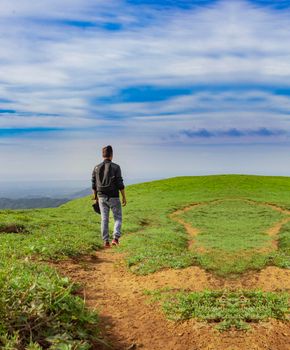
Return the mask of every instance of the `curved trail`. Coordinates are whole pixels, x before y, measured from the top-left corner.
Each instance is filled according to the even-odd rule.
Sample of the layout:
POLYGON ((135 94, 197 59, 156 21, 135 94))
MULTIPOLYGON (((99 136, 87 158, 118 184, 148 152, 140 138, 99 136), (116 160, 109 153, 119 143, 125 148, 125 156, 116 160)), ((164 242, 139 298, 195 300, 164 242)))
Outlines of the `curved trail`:
POLYGON ((199 231, 197 228, 191 226, 190 223, 187 222, 180 217, 178 216, 181 214, 192 209, 194 207, 196 207, 201 205, 204 203, 194 203, 189 206, 177 210, 169 215, 170 218, 175 221, 184 226, 185 229, 188 234, 190 239, 188 241, 188 249, 192 249, 194 246, 195 242, 194 238, 198 235, 199 231))
MULTIPOLYGON (((164 270, 145 276, 138 276, 129 272, 123 262, 124 256, 109 250, 103 250, 96 253, 96 256, 88 256, 79 261, 65 261, 55 265, 61 273, 66 275, 76 282, 81 282, 83 286, 83 294, 88 306, 99 311, 103 336, 111 343, 114 350, 138 349, 149 350, 266 350, 290 350, 290 325, 274 320, 252 326, 252 331, 246 333, 235 331, 220 333, 210 325, 193 320, 177 323, 167 320, 163 314, 160 307, 155 304, 148 304, 148 297, 144 294, 144 290, 152 290, 165 287, 171 287, 199 291, 206 289, 234 288, 242 288, 253 289, 260 288, 266 291, 285 290, 290 290, 290 271, 273 267, 269 267, 258 273, 248 273, 237 281, 226 280, 218 278, 196 266, 192 266, 181 270, 164 270)), ((100 346, 94 349, 105 349, 100 346)))
MULTIPOLYGON (((278 212, 289 215, 289 217, 284 218, 276 223, 265 232, 272 238, 271 244, 269 248, 264 247, 259 249, 255 249, 255 251, 260 252, 267 252, 279 249, 278 248, 278 241, 277 237, 283 225, 290 221, 290 210, 282 208, 275 204, 254 201, 254 200, 239 198, 238 200, 248 202, 252 204, 269 207, 278 212)), ((179 209, 174 212, 170 214, 170 218, 175 221, 183 225, 190 238, 188 242, 188 248, 191 249, 195 248, 197 252, 202 253, 206 252, 206 249, 204 247, 195 247, 195 238, 199 234, 199 230, 196 228, 191 226, 191 224, 182 219, 179 215, 192 209, 192 208, 208 204, 224 202, 226 199, 218 199, 208 202, 194 203, 181 209, 179 209)))
MULTIPOLYGON (((254 289, 261 289, 265 291, 271 291, 290 290, 290 270, 286 270, 275 267, 268 267, 259 272, 249 272, 244 274, 237 279, 225 279, 217 277, 195 265, 180 270, 166 269, 144 276, 133 275, 126 267, 124 261, 124 255, 118 253, 118 248, 97 251, 95 255, 87 256, 79 260, 69 260, 52 263, 61 273, 68 276, 73 280, 82 284, 82 293, 88 306, 99 311, 103 338, 110 342, 114 350, 140 349, 147 350, 284 350, 290 350, 290 325, 276 320, 252 325, 252 331, 247 332, 229 331, 220 334, 211 325, 193 320, 178 323, 166 320, 159 306, 148 303, 148 296, 144 295, 144 290, 152 290, 165 287, 171 287, 196 291, 201 291, 205 289, 237 288, 254 289)), ((283 224, 280 222, 272 228, 275 236, 283 224)), ((93 350, 106 348, 97 345, 93 350)), ((192 236, 196 235, 198 231, 191 231, 192 236)), ((179 210, 173 214, 177 218, 179 210)))

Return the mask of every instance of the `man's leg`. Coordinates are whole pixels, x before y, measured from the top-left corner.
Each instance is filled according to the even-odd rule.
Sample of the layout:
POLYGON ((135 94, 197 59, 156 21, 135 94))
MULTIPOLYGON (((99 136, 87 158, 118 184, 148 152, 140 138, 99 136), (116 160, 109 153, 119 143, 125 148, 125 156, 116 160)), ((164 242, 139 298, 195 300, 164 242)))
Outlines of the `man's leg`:
POLYGON ((113 238, 115 239, 119 239, 121 235, 122 217, 122 208, 121 203, 119 198, 110 198, 110 206, 112 210, 114 219, 114 229, 113 238))
POLYGON ((102 239, 105 241, 109 241, 109 214, 110 208, 107 202, 106 198, 100 197, 99 198, 99 203, 101 214, 101 229, 102 239))

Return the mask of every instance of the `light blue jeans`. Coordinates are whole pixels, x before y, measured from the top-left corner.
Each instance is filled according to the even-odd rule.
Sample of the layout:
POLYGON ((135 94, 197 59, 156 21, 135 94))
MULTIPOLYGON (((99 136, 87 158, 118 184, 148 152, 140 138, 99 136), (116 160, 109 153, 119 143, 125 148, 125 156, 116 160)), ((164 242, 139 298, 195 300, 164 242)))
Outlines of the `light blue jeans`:
POLYGON ((115 198, 99 197, 99 203, 101 214, 101 231, 102 237, 104 241, 109 241, 110 237, 109 236, 109 219, 110 209, 112 210, 114 221, 114 227, 113 238, 119 239, 121 235, 122 215, 122 208, 121 203, 119 198, 115 198))

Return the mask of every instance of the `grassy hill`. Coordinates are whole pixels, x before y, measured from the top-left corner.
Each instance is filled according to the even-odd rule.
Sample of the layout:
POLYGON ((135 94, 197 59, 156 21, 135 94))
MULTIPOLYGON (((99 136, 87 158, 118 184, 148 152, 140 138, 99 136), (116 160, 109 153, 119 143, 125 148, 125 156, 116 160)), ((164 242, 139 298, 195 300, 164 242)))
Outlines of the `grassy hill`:
MULTIPOLYGON (((250 269, 260 269, 269 264, 289 269, 290 247, 290 223, 285 222, 276 238, 270 237, 267 232, 273 225, 287 217, 286 211, 290 209, 290 178, 237 175, 221 175, 215 176, 180 177, 133 185, 127 188, 128 205, 124 209, 123 235, 120 250, 126 253, 127 266, 136 274, 148 274, 163 268, 181 268, 195 264, 222 276, 238 274, 250 269), (189 247, 190 237, 181 223, 172 219, 171 214, 178 210, 191 207, 179 215, 187 223, 198 229, 193 246, 189 247), (281 207, 285 212, 275 210, 275 206, 281 207), (192 204, 203 204, 196 207, 192 204)), ((26 349, 42 349, 36 344, 41 344, 42 348, 59 349, 70 349, 58 344, 72 344, 72 349, 88 349, 93 339, 97 338, 97 315, 90 313, 83 308, 82 300, 73 294, 75 288, 68 280, 61 277, 44 263, 47 259, 55 260, 87 254, 101 247, 99 223, 101 218, 92 211, 90 196, 68 202, 58 208, 29 210, 0 210, 0 231, 1 255, 0 280, 1 289, 0 304, 0 311, 4 316, 0 321, 0 344, 9 348, 26 349)))

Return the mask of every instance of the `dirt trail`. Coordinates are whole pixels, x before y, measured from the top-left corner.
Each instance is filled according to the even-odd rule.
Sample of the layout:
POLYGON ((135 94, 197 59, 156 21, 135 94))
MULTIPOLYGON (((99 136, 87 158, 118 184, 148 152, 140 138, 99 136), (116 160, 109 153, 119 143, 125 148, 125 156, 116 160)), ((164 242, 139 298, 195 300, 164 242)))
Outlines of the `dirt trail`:
POLYGON ((193 249, 193 248, 195 244, 195 237, 198 235, 199 231, 197 228, 191 226, 190 223, 189 223, 182 219, 179 215, 185 212, 190 210, 194 207, 196 207, 202 205, 202 203, 195 203, 183 208, 176 211, 171 214, 170 213, 170 218, 175 221, 179 223, 184 226, 185 229, 188 234, 190 239, 188 241, 188 249, 193 249))
POLYGON ((269 236, 273 237, 272 242, 272 246, 276 251, 278 248, 278 241, 277 236, 279 233, 283 225, 290 221, 290 214, 290 210, 284 209, 276 205, 272 204, 265 204, 268 206, 272 208, 272 209, 282 213, 285 214, 289 215, 289 217, 287 217, 283 219, 270 228, 267 232, 269 236))
MULTIPOLYGON (((275 267, 268 267, 257 273, 249 272, 244 274, 238 279, 227 279, 219 278, 198 267, 194 266, 178 270, 167 269, 145 276, 138 276, 129 272, 124 262, 124 255, 118 254, 118 248, 97 251, 95 255, 87 256, 78 261, 68 260, 52 264, 62 273, 68 276, 73 280, 82 283, 83 287, 82 292, 88 306, 99 311, 103 338, 110 342, 114 350, 138 349, 149 350, 290 350, 290 324, 274 320, 252 325, 252 330, 246 333, 241 331, 229 331, 220 333, 211 325, 193 320, 177 323, 166 320, 159 306, 155 304, 148 303, 149 297, 144 294, 144 290, 152 290, 165 287, 171 287, 196 291, 207 289, 231 288, 262 289, 266 291, 290 291, 290 270, 286 270, 275 267)), ((94 350, 104 348, 98 345, 94 350)))
MULTIPOLYGON (((152 290, 164 287, 171 287, 199 291, 206 289, 233 288, 261 288, 268 291, 285 290, 290 290, 290 271, 273 267, 269 267, 258 273, 248 273, 238 280, 226 280, 218 278, 198 267, 194 266, 179 270, 163 270, 147 276, 138 276, 129 272, 123 263, 123 256, 110 250, 97 251, 96 256, 90 256, 78 261, 65 261, 55 265, 61 273, 67 275, 73 280, 83 284, 83 294, 89 307, 99 310, 103 337, 110 342, 114 350, 138 349, 151 350, 270 350, 290 350, 290 325, 275 320, 254 325, 249 333, 233 331, 221 333, 215 330, 213 326, 193 320, 177 323, 167 320, 158 305, 148 303, 149 298, 144 294, 144 290, 152 290)), ((94 349, 104 349, 100 346, 94 349)))
MULTIPOLYGON (((263 253, 272 251, 278 249, 278 242, 277 235, 279 234, 281 227, 285 224, 290 221, 290 210, 285 209, 278 206, 279 205, 263 202, 259 202, 252 200, 240 198, 236 199, 258 205, 265 206, 269 207, 278 212, 289 215, 289 217, 284 218, 269 228, 266 232, 272 239, 270 247, 263 247, 255 250, 258 252, 263 253)), ((179 215, 192 209, 192 208, 208 204, 218 203, 225 201, 224 199, 218 199, 213 201, 198 203, 194 203, 181 209, 177 210, 170 215, 171 219, 183 225, 190 238, 188 242, 188 249, 192 249, 195 248, 196 252, 201 253, 205 253, 206 249, 203 247, 195 247, 195 238, 198 234, 200 232, 197 228, 193 227, 187 222, 179 216, 179 215)))
POLYGON ((282 208, 277 205, 272 203, 258 202, 251 200, 245 200, 245 201, 259 205, 262 205, 267 206, 278 212, 288 215, 288 217, 284 218, 275 224, 267 230, 267 234, 271 237, 273 238, 271 244, 272 242, 272 250, 277 250, 278 248, 278 241, 277 236, 279 233, 283 225, 290 221, 290 210, 282 208))

